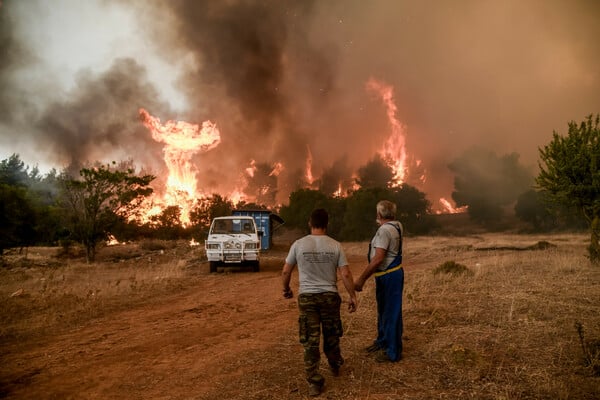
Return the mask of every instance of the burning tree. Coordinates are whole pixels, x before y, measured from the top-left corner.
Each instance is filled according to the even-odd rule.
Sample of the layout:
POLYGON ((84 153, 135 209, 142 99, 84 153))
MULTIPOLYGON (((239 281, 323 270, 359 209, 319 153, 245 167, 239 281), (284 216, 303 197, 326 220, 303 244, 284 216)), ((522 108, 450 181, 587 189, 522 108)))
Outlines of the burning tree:
POLYGON ((572 120, 568 125, 568 134, 564 138, 554 131, 552 141, 542 149, 540 147, 540 172, 536 180, 538 187, 546 192, 556 203, 568 206, 574 206, 584 217, 588 223, 591 234, 591 239, 589 249, 589 255, 592 262, 600 263, 600 114, 594 118, 591 114, 579 126, 572 120))
POLYGON ((99 241, 105 240, 109 230, 117 222, 119 218, 128 219, 135 216, 143 199, 154 191, 148 186, 155 177, 151 175, 136 176, 132 168, 120 169, 102 165, 94 168, 81 168, 80 173, 81 179, 72 179, 65 174, 61 177, 62 195, 62 202, 66 216, 66 220, 73 238, 83 244, 86 250, 86 258, 89 263, 95 260, 96 246, 99 241))
POLYGON ((383 188, 392 186, 394 182, 394 172, 390 166, 385 162, 379 154, 376 154, 374 158, 358 170, 358 177, 356 178, 356 182, 362 189, 373 188, 383 188))
POLYGON ((247 170, 248 175, 247 180, 247 186, 245 191, 252 194, 257 204, 275 204, 277 192, 278 176, 281 170, 282 166, 279 162, 273 165, 266 163, 254 163, 253 161, 252 167, 247 170))
POLYGON ((215 217, 231 215, 234 205, 231 200, 218 194, 213 194, 212 196, 197 199, 195 205, 190 212, 190 218, 193 226, 195 226, 201 229, 205 229, 209 227, 212 220, 215 217))
POLYGON ((164 144, 163 150, 169 174, 166 185, 166 191, 163 197, 162 201, 156 200, 166 206, 176 206, 181 209, 180 218, 184 225, 190 225, 190 212, 194 199, 198 196, 197 183, 197 171, 192 159, 196 153, 209 151, 219 145, 221 140, 220 133, 215 124, 207 120, 200 125, 186 122, 169 120, 162 124, 160 119, 151 115, 143 108, 139 112, 141 121, 151 132, 153 139, 164 144))

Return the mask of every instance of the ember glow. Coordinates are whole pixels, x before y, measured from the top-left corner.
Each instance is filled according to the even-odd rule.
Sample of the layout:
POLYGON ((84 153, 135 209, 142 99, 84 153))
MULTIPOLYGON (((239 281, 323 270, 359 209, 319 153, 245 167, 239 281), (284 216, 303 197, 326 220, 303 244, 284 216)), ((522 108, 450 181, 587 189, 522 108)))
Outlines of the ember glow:
POLYGON ((153 139, 164 144, 163 150, 165 163, 169 173, 164 194, 162 199, 152 199, 154 206, 148 210, 149 216, 160 211, 157 205, 162 208, 169 206, 179 206, 181 210, 180 220, 185 226, 190 223, 189 214, 193 203, 199 195, 197 188, 197 170, 191 159, 195 154, 208 151, 219 145, 221 139, 220 133, 215 124, 210 121, 203 121, 202 126, 182 121, 174 121, 170 120, 162 124, 159 119, 151 115, 143 108, 139 112, 142 123, 150 130, 153 139))

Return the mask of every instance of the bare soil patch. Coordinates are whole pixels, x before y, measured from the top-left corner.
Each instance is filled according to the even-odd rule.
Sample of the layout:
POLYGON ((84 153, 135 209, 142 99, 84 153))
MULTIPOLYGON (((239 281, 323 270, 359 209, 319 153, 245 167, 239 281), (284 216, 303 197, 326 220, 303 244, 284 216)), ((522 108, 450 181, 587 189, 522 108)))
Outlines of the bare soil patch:
MULTIPOLYGON (((275 237, 275 248, 263 253, 260 273, 239 267, 211 274, 202 249, 184 242, 136 243, 100 249, 97 263, 87 266, 81 257, 56 257, 60 248, 31 248, 26 257, 15 252, 4 257, 5 266, 0 271, 0 397, 14 399, 305 399, 308 393, 303 374, 302 349, 297 339, 297 300, 281 298, 280 270, 289 245, 298 233, 275 237)), ((600 379, 585 362, 575 323, 582 323, 587 340, 600 339, 600 268, 592 266, 585 257, 586 235, 515 235, 483 233, 471 236, 408 237, 405 242, 404 359, 396 364, 378 364, 363 350, 373 339, 376 317, 373 281, 369 281, 359 298, 359 309, 355 314, 342 313, 345 330, 341 348, 346 360, 339 377, 333 378, 323 363, 326 386, 323 399, 600 399, 600 379), (468 267, 469 274, 434 274, 435 269, 450 260, 468 267), (535 246, 544 241, 553 246, 535 246)), ((343 243, 355 275, 364 267, 367 243, 343 243)), ((291 280, 295 295, 298 275, 291 280)))

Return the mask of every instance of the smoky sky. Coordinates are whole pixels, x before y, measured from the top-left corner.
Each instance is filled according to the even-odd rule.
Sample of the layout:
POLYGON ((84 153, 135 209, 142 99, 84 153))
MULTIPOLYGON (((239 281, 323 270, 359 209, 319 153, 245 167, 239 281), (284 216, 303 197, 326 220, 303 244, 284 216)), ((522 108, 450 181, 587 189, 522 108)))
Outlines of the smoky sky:
POLYGON ((0 86, 2 91, 0 97, 0 122, 12 123, 15 109, 23 105, 25 101, 20 95, 20 91, 12 84, 12 76, 17 69, 33 59, 33 55, 24 46, 19 43, 18 39, 14 34, 14 27, 17 22, 13 16, 3 11, 0 7, 0 86))
MULTIPOLYGON (((135 14, 135 31, 147 40, 143 43, 181 71, 173 78, 186 100, 186 110, 174 110, 148 73, 150 66, 134 56, 114 58, 103 70, 78 70, 72 88, 55 88, 50 79, 14 80, 14 71, 36 63, 36 47, 19 39, 37 23, 33 5, 31 18, 15 19, 15 0, 7 0, 0 7, 0 84, 0 125, 3 148, 12 143, 29 143, 41 160, 63 164, 105 157, 128 158, 157 170, 161 168, 161 149, 135 117, 140 106, 163 120, 180 118, 196 124, 208 119, 218 124, 223 139, 217 148, 197 156, 198 185, 204 192, 225 194, 243 184, 244 171, 254 159, 267 173, 271 164, 284 163, 277 181, 277 200, 284 203, 287 195, 301 183, 308 154, 312 156, 313 175, 329 188, 337 182, 352 182, 352 174, 370 161, 383 146, 391 131, 383 104, 365 85, 371 77, 393 87, 398 120, 405 126, 407 152, 424 177, 419 185, 432 201, 452 193, 453 177, 447 165, 471 147, 486 148, 501 154, 518 153, 522 162, 535 168, 539 148, 550 141, 554 130, 565 133, 569 120, 582 121, 587 115, 600 112, 600 2, 591 0, 425 1, 382 0, 268 1, 251 0, 150 2, 121 0, 97 2, 97 7, 119 7, 135 14)), ((98 24, 110 24, 99 15, 98 24)))
POLYGON ((49 103, 39 117, 37 124, 40 144, 54 153, 63 154, 66 158, 67 165, 76 165, 95 160, 101 160, 106 152, 110 153, 118 149, 122 160, 129 158, 150 168, 158 168, 155 160, 160 157, 160 145, 153 141, 146 129, 139 122, 139 110, 143 107, 148 107, 168 110, 168 106, 157 101, 158 95, 155 88, 147 82, 144 68, 131 59, 117 59, 109 70, 97 76, 84 71, 79 74, 76 87, 65 98, 49 103))

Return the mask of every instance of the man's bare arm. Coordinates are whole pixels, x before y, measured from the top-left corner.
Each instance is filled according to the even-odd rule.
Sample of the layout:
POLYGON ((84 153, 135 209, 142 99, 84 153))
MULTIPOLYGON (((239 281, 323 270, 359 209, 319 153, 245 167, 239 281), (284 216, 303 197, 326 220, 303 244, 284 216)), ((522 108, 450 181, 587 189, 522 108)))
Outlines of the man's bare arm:
POLYGON ((282 281, 284 297, 289 298, 293 297, 293 293, 290 287, 290 284, 292 272, 295 266, 287 263, 284 263, 284 264, 282 272, 282 281))
POLYGON ((358 305, 355 291, 354 286, 354 282, 352 274, 348 266, 347 265, 339 268, 340 274, 345 287, 348 293, 350 298, 348 308, 349 312, 352 312, 356 311, 358 305))
POLYGON ((377 247, 375 250, 375 254, 372 258, 370 262, 365 268, 360 276, 356 281, 354 285, 356 291, 362 291, 364 285, 366 281, 376 270, 383 261, 384 261, 387 250, 382 248, 377 247))

